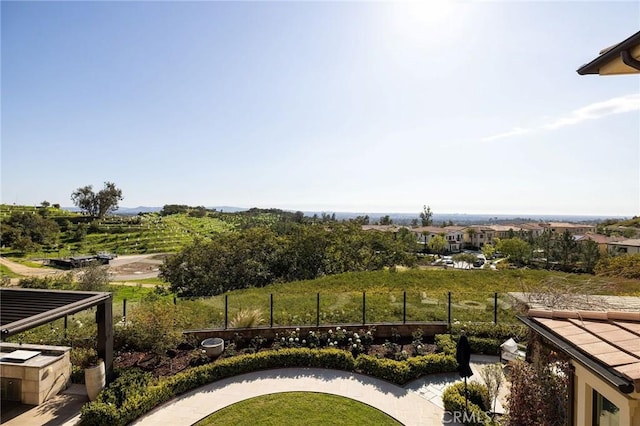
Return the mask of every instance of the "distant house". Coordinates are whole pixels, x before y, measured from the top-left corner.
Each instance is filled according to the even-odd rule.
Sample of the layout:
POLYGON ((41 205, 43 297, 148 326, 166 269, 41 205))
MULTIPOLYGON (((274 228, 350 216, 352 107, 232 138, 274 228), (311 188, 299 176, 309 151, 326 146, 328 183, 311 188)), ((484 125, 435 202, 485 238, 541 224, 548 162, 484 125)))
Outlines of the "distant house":
POLYGON ((494 240, 496 232, 491 227, 482 225, 474 225, 464 228, 464 243, 465 247, 470 247, 481 248, 487 244, 494 244, 494 240))
POLYGON ((609 252, 613 254, 636 254, 640 253, 640 239, 626 239, 626 240, 610 242, 607 244, 609 252))
POLYGON ((517 226, 520 228, 521 235, 525 236, 525 235, 533 239, 534 239, 542 235, 546 228, 545 228, 538 223, 524 223, 517 226))
POLYGON ((583 235, 576 235, 575 239, 579 244, 583 244, 587 241, 591 241, 595 242, 598 246, 599 252, 604 255, 608 253, 609 249, 608 245, 613 242, 619 241, 623 238, 617 237, 612 237, 600 234, 590 232, 583 235))
POLYGON ((549 222, 547 223, 542 223, 540 224, 543 228, 548 230, 555 234, 562 234, 566 231, 573 235, 582 235, 588 233, 595 233, 596 229, 595 225, 581 224, 568 223, 562 222, 549 222))
POLYGON ((511 293, 529 308, 527 315, 518 318, 530 328, 538 338, 530 340, 527 355, 533 354, 539 349, 547 349, 566 355, 571 365, 571 374, 568 378, 569 388, 568 424, 574 426, 596 425, 601 426, 640 426, 640 297, 630 297, 573 295, 560 306, 548 306, 549 297, 543 296, 532 302, 538 295, 511 293))
POLYGON ((419 244, 428 245, 429 241, 437 235, 442 235, 445 239, 447 243, 446 251, 451 252, 457 252, 461 251, 464 243, 464 227, 458 226, 437 227, 435 226, 427 226, 423 227, 418 227, 409 229, 415 236, 419 244))

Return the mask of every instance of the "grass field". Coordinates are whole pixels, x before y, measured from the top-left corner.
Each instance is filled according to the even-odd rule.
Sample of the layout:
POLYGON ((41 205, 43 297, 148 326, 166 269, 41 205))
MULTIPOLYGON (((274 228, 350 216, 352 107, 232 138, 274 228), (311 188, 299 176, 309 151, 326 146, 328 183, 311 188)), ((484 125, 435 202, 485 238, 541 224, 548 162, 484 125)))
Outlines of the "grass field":
POLYGON ((221 425, 251 426, 255 425, 268 426, 297 425, 342 425, 346 426, 375 425, 381 426, 401 425, 396 420, 379 410, 354 400, 335 395, 307 392, 290 392, 266 395, 245 400, 222 409, 197 423, 196 426, 221 425))
MULTIPOLYGON (((516 313, 506 292, 531 290, 551 282, 554 288, 573 291, 577 289, 602 294, 633 295, 640 296, 640 282, 633 280, 624 280, 537 270, 470 271, 454 270, 409 270, 401 272, 381 271, 343 274, 307 281, 271 285, 263 288, 254 288, 226 293, 229 319, 233 318, 239 311, 249 309, 261 309, 265 325, 270 323, 271 295, 273 295, 273 325, 316 325, 318 294, 320 295, 320 324, 362 323, 363 296, 365 292, 365 323, 415 321, 446 321, 448 317, 448 292, 451 292, 451 321, 467 321, 490 322, 494 320, 494 294, 498 293, 498 322, 514 322, 516 313), (406 315, 404 309, 404 294, 406 290, 406 315)), ((202 312, 200 317, 205 320, 196 327, 224 327, 225 294, 219 296, 195 300, 179 300, 178 306, 202 312)))

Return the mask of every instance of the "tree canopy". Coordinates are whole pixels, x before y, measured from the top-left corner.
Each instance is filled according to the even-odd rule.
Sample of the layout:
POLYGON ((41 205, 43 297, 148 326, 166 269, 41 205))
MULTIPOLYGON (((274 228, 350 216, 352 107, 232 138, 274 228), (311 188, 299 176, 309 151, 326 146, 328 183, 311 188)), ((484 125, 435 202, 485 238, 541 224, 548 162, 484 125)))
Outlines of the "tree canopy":
POLYGON ((240 232, 221 235, 212 240, 198 240, 167 259, 161 268, 161 277, 170 283, 172 291, 187 297, 216 295, 231 290, 266 285, 279 281, 291 281, 312 279, 325 275, 354 271, 376 270, 397 265, 413 266, 415 257, 406 253, 403 241, 396 240, 390 232, 363 231, 359 225, 351 223, 332 223, 328 226, 319 224, 308 225, 292 224, 280 232, 267 228, 250 228, 240 232))
POLYGON ((77 189, 71 194, 71 199, 75 205, 88 215, 99 218, 103 218, 107 214, 117 210, 119 201, 123 200, 122 190, 116 187, 115 183, 109 182, 105 182, 102 190, 94 193, 92 185, 88 185, 77 189))

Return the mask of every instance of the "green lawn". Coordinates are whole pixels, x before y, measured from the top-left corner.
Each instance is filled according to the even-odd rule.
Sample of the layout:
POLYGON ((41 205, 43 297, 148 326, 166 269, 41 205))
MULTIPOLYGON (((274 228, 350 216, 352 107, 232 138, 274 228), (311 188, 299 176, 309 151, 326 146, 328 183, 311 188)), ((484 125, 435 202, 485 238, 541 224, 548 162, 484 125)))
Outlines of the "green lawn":
POLYGON ((197 423, 196 426, 219 425, 251 426, 255 425, 268 426, 299 425, 331 425, 358 426, 367 424, 380 426, 389 425, 401 425, 396 420, 379 410, 354 400, 335 395, 307 392, 290 392, 273 394, 249 399, 224 408, 197 423))
POLYGON ((14 272, 6 266, 0 264, 0 275, 9 277, 10 278, 19 278, 23 276, 14 272))

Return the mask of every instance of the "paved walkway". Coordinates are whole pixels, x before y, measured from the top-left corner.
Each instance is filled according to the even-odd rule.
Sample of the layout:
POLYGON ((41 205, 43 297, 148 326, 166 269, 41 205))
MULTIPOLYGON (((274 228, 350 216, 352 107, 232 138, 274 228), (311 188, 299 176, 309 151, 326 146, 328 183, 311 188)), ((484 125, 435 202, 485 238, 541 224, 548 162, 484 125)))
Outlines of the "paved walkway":
MULTIPOLYGON (((132 424, 137 425, 168 425, 175 426, 190 425, 224 407, 249 398, 273 393, 297 391, 319 392, 338 395, 360 401, 383 411, 407 426, 418 425, 455 425, 445 414, 442 402, 442 392, 448 386, 461 380, 457 373, 445 373, 426 376, 411 382, 403 387, 367 376, 338 370, 303 368, 287 368, 254 372, 218 381, 192 390, 158 407, 132 424)), ((87 400, 83 385, 74 385, 51 401, 3 421, 8 426, 52 425, 74 426, 79 422, 79 410, 87 400)), ((483 366, 500 361, 496 356, 472 355, 471 364, 473 375, 470 381, 481 381, 479 372, 483 366)), ((505 382, 496 411, 500 413, 507 390, 505 382)))
MULTIPOLYGON (((383 411, 405 425, 425 425, 452 424, 450 420, 446 419, 442 402, 442 391, 448 386, 461 378, 455 373, 429 375, 414 381, 403 387, 364 375, 335 370, 306 368, 291 368, 254 372, 215 382, 193 390, 157 408, 132 424, 140 426, 167 425, 190 425, 220 409, 243 400, 263 395, 282 392, 309 391, 333 394, 357 400, 383 411)), ((480 381, 479 370, 485 365, 499 361, 498 357, 472 356, 473 380, 480 381)), ((496 411, 501 412, 503 406, 499 404, 496 411)))

